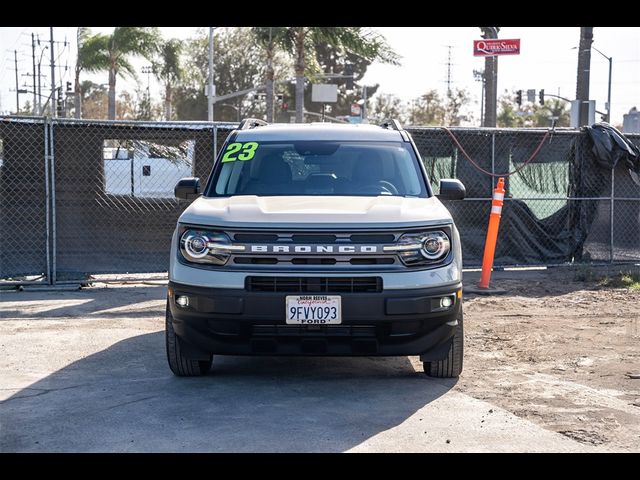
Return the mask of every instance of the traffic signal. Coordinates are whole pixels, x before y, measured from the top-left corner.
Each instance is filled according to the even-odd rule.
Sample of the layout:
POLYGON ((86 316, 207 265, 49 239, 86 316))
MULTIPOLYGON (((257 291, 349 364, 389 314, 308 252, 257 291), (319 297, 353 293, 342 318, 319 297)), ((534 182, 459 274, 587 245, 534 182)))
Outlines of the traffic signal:
POLYGON ((72 83, 69 81, 67 81, 66 84, 66 90, 67 92, 71 92, 72 90, 72 83))
POLYGON ((523 105, 522 104, 522 95, 523 91, 522 90, 518 90, 517 92, 516 90, 516 101, 519 106, 523 105))
POLYGON ((539 101, 540 105, 544 105, 544 89, 541 89, 539 92, 539 101))
POLYGON ((56 106, 57 114, 58 117, 63 117, 64 115, 64 102, 62 96, 62 87, 58 87, 57 90, 56 106))
POLYGON ((345 63, 344 74, 344 75, 349 76, 346 81, 346 89, 349 90, 353 90, 354 86, 353 73, 354 73, 353 69, 354 65, 350 63, 345 63))

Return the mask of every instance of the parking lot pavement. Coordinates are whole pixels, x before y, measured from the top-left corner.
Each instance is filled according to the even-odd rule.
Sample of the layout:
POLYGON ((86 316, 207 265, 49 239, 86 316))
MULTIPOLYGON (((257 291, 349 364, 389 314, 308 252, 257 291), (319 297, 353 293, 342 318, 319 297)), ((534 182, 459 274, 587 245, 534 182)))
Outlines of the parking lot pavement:
POLYGON ((72 452, 76 451, 183 452, 259 451, 263 452, 422 451, 601 451, 535 425, 491 404, 456 391, 456 381, 428 379, 405 357, 391 358, 215 357, 211 374, 201 378, 175 378, 166 365, 164 345, 164 286, 112 286, 69 292, 0 292, 0 372, 0 452, 72 452))

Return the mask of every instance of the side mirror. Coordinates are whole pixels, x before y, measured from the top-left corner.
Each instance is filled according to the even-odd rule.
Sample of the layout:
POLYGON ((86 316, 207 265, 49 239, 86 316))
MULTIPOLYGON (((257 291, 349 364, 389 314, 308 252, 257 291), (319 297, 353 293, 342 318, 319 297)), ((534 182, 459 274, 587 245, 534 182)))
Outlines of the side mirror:
POLYGON ((440 182, 440 192, 438 198, 446 200, 460 200, 464 199, 466 194, 466 190, 464 186, 460 180, 456 179, 441 179, 440 182))
POLYGON ((179 180, 174 189, 174 194, 176 198, 184 200, 192 200, 196 198, 200 195, 200 183, 199 178, 195 177, 187 177, 179 180))

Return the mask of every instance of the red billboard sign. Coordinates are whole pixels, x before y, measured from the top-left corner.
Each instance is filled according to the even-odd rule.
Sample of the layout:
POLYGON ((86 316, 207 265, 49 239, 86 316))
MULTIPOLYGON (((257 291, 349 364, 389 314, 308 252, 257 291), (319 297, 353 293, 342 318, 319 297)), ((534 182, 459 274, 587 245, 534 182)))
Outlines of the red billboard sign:
POLYGON ((520 54, 520 39, 492 39, 490 40, 474 40, 474 56, 484 56, 509 55, 520 54))

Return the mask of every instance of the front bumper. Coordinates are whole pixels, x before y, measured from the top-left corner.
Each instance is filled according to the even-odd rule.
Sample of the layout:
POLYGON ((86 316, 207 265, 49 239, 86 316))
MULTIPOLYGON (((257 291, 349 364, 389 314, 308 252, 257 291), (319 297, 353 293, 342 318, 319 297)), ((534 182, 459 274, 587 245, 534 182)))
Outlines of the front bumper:
POLYGON ((173 319, 173 326, 185 355, 194 358, 207 358, 209 354, 250 355, 363 355, 371 356, 420 355, 424 361, 437 360, 445 357, 461 311, 461 283, 446 286, 404 290, 384 290, 380 293, 342 293, 342 325, 309 326, 287 325, 285 319, 285 297, 291 293, 255 292, 239 289, 199 287, 169 282, 169 306, 173 319), (445 311, 433 311, 431 299, 454 294, 455 303, 445 311), (182 295, 189 296, 189 307, 180 307, 175 302, 175 298, 182 295))

